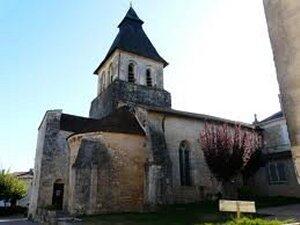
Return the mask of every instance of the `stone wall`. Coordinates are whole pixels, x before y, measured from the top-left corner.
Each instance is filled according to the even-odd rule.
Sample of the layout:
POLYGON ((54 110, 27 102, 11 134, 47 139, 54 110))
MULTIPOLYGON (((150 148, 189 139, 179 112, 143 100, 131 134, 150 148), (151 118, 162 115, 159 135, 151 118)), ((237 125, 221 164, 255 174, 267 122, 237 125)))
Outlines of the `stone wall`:
POLYGON ((73 214, 93 214, 102 213, 144 211, 145 202, 144 194, 145 182, 145 171, 146 159, 145 140, 144 136, 115 133, 108 133, 102 132, 98 133, 79 134, 69 138, 70 154, 70 184, 69 211, 73 214))
POLYGON ((130 53, 122 51, 120 51, 120 58, 119 79, 127 82, 128 66, 131 62, 135 64, 136 65, 136 69, 135 74, 136 84, 142 85, 146 86, 146 70, 149 69, 151 70, 151 74, 153 87, 157 88, 158 89, 162 89, 164 88, 163 79, 163 64, 159 62, 130 53))
POLYGON ((216 194, 219 190, 219 184, 212 176, 208 168, 201 148, 199 139, 200 137, 200 132, 203 126, 204 121, 190 118, 179 117, 163 114, 164 113, 149 112, 148 116, 153 130, 155 129, 156 134, 161 132, 165 140, 166 151, 159 150, 156 154, 154 149, 154 155, 161 155, 167 164, 166 170, 162 174, 164 177, 164 181, 167 186, 163 193, 166 198, 164 203, 180 203, 197 202, 202 200, 206 197, 216 194), (188 141, 191 153, 191 172, 192 186, 182 186, 180 182, 179 157, 179 146, 182 141, 188 141), (171 169, 167 167, 171 165, 171 169))
POLYGON ((170 157, 169 152, 167 148, 165 136, 161 124, 162 126, 163 115, 152 116, 149 112, 147 115, 147 122, 146 126, 150 155, 151 157, 149 161, 148 170, 148 183, 149 187, 148 191, 148 200, 150 207, 154 207, 158 205, 167 204, 173 204, 172 191, 172 163, 170 157))
MULTIPOLYGON (((29 215, 35 218, 37 209, 52 205, 53 183, 59 179, 65 184, 65 187, 68 185, 68 148, 66 138, 71 132, 60 131, 60 118, 62 111, 60 110, 53 110, 51 111, 47 111, 39 128, 35 161, 34 176, 32 188, 32 194, 29 209, 29 215)), ((67 209, 67 187, 64 193, 64 209, 67 209)))
POLYGON ((138 85, 119 80, 115 80, 108 88, 107 90, 103 92, 96 98, 92 101, 90 111, 90 117, 95 118, 101 118, 108 115, 112 112, 118 107, 119 103, 139 104, 157 107, 164 107, 171 108, 171 97, 170 93, 164 90, 146 86, 138 85))
POLYGON ((111 80, 112 81, 118 77, 119 71, 119 65, 120 51, 118 50, 112 54, 104 64, 101 69, 97 72, 98 80, 97 91, 97 95, 100 95, 103 91, 107 89, 107 87, 111 84, 111 80))
POLYGON ((277 73, 277 77, 280 89, 281 102, 284 113, 287 120, 288 127, 292 148, 293 157, 295 164, 298 181, 300 183, 300 75, 299 77, 300 69, 300 1, 294 0, 264 0, 265 11, 268 25, 277 73))
POLYGON ((146 70, 150 69, 151 73, 152 83, 153 87, 160 89, 164 89, 163 82, 163 64, 159 62, 127 52, 122 51, 117 49, 108 59, 101 68, 97 71, 98 79, 98 86, 97 91, 98 95, 105 91, 111 83, 112 80, 118 79, 124 81, 128 81, 128 65, 132 62, 135 66, 135 84, 146 86, 147 82, 146 81, 146 70))

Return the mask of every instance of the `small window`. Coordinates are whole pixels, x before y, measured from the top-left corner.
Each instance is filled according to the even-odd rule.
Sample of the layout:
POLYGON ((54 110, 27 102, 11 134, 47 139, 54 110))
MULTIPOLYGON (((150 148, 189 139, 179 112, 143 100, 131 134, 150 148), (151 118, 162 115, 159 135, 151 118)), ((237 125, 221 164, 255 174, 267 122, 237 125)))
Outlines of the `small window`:
POLYGON ((130 63, 128 66, 128 82, 133 83, 135 82, 135 77, 134 70, 135 68, 133 67, 135 67, 133 63, 130 63))
POLYGON ((188 143, 186 141, 182 141, 180 144, 179 149, 179 159, 180 173, 180 177, 181 185, 184 186, 191 186, 190 166, 190 151, 188 147, 188 143))
POLYGON ((285 164, 282 162, 270 162, 268 166, 269 180, 270 184, 278 184, 287 182, 287 178, 285 164))
POLYGON ((152 70, 148 69, 146 71, 146 83, 148 87, 152 87, 152 80, 151 71, 152 70))

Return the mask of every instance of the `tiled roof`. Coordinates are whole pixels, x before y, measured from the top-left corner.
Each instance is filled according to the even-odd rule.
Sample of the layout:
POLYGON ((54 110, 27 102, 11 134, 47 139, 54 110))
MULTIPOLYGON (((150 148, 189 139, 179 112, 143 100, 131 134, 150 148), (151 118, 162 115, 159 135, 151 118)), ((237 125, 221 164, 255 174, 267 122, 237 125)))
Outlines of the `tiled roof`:
POLYGON ((60 129, 66 131, 77 133, 98 132, 96 131, 113 132, 122 133, 137 134, 144 135, 144 129, 142 128, 134 114, 131 112, 129 107, 124 106, 124 107, 118 109, 113 113, 108 116, 101 119, 95 119, 83 117, 76 116, 67 114, 62 114, 60 122, 60 129))

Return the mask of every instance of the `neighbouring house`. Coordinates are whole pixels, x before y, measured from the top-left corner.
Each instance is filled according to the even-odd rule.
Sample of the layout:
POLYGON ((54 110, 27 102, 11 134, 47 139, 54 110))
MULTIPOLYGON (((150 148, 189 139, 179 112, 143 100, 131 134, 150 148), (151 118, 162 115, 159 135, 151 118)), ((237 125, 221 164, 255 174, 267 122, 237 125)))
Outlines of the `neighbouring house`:
POLYGON ((30 171, 24 172, 15 172, 12 174, 21 180, 26 184, 27 192, 25 197, 17 201, 17 205, 20 206, 25 207, 29 207, 29 204, 31 196, 32 186, 32 182, 34 174, 33 169, 28 170, 30 171))
POLYGON ((254 178, 253 189, 259 194, 265 196, 275 196, 300 197, 300 185, 298 184, 293 161, 290 142, 285 117, 281 111, 257 123, 258 126, 262 128, 263 132, 264 145, 263 152, 265 160, 265 165, 259 169, 254 178))

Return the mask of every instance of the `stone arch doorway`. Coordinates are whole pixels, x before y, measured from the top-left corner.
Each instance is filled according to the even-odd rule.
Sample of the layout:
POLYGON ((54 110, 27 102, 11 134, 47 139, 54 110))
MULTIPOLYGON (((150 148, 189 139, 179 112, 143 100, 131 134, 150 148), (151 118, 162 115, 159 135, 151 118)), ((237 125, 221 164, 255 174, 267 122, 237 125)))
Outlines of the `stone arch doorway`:
POLYGON ((58 179, 54 182, 53 187, 52 204, 57 210, 62 210, 63 206, 64 189, 64 184, 61 179, 58 179))

